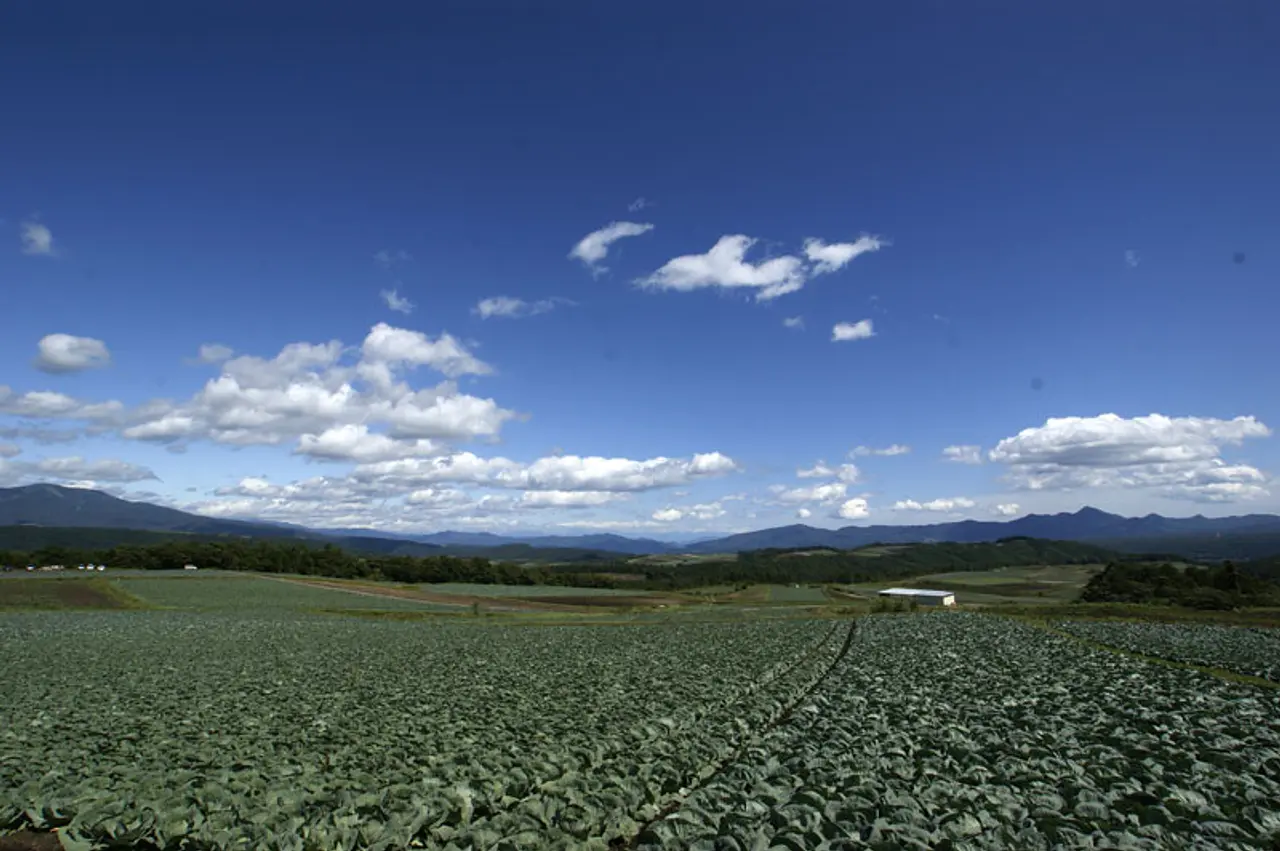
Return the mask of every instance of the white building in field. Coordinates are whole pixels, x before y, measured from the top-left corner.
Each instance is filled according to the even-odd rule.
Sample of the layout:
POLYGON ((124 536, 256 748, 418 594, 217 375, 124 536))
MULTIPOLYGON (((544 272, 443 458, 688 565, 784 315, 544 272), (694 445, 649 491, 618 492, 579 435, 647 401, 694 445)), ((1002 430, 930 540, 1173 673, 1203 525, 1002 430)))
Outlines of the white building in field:
POLYGON ((956 600, 953 592, 934 590, 903 588, 889 588, 879 592, 879 596, 887 598, 900 599, 926 606, 956 606, 956 600))

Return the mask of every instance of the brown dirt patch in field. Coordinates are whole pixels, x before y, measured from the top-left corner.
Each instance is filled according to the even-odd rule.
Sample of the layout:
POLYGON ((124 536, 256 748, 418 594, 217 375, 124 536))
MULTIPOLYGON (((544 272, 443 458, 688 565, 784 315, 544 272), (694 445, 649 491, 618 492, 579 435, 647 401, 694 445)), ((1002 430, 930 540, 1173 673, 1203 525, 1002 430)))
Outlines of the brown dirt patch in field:
MULTIPOLYGON (((603 595, 599 596, 574 595, 570 596, 539 596, 536 601, 562 606, 581 607, 625 607, 668 605, 678 602, 671 598, 646 596, 603 595)), ((519 599, 530 601, 527 597, 519 599)))
POLYGON ((65 609, 123 609, 131 607, 131 600, 128 595, 116 590, 104 580, 87 580, 57 577, 43 578, 28 578, 0 579, 0 608, 65 609))
POLYGON ((0 851, 62 851, 62 845, 54 832, 36 832, 24 829, 4 836, 0 836, 0 851))

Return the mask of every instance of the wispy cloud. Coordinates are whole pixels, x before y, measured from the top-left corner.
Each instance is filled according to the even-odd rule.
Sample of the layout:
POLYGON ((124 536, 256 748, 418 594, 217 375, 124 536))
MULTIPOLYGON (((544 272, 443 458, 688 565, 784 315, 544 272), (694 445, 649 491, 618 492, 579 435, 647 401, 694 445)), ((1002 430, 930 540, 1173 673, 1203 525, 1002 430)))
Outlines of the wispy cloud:
POLYGON ((629 203, 627 208, 629 212, 638 212, 648 207, 654 206, 653 202, 649 201, 642 196, 629 203))
POLYGON ((855 258, 865 253, 877 251, 890 243, 878 237, 864 234, 853 242, 839 243, 827 243, 820 239, 814 238, 805 239, 804 250, 807 259, 812 263, 811 274, 815 275, 831 273, 840 270, 855 258))
POLYGON ((483 319, 496 318, 518 318, 536 315, 548 312, 560 305, 572 306, 574 302, 565 298, 554 297, 530 302, 519 298, 503 296, 482 299, 471 311, 483 319))
POLYGON ((382 249, 374 253, 373 258, 376 263, 386 269, 391 269, 410 261, 413 259, 411 254, 407 251, 402 249, 382 249))
POLYGON ((642 288, 688 291, 706 288, 754 289, 756 301, 766 301, 800 290, 809 278, 839 270, 861 254, 877 250, 888 243, 876 237, 864 236, 852 243, 829 243, 817 238, 805 239, 803 256, 786 254, 753 262, 746 259, 747 254, 760 240, 741 234, 723 235, 706 253, 677 256, 651 274, 636 281, 642 288))
POLYGON ((199 363, 208 364, 213 364, 220 363, 229 359, 234 355, 234 350, 227 346, 215 343, 205 344, 200 346, 197 359, 199 363))
POLYGON ((21 234, 22 253, 35 256, 56 256, 53 234, 47 226, 34 220, 28 220, 21 223, 21 234))
POLYGON ((872 319, 864 319, 855 323, 843 322, 833 325, 831 342, 853 341, 867 339, 874 336, 872 319))
POLYGON ((783 319, 783 323, 784 327, 795 330, 803 330, 805 326, 803 316, 787 317, 783 319))
POLYGON ((381 290, 380 295, 383 300, 389 309, 406 314, 410 314, 414 308, 414 304, 406 298, 401 296, 397 289, 381 290))
POLYGON ((861 445, 854 447, 849 453, 849 457, 882 456, 895 456, 908 454, 911 450, 910 446, 899 444, 894 444, 883 448, 877 448, 861 445))
POLYGON ((1130 249, 1125 251, 1124 256, 1126 265, 1131 268, 1135 268, 1140 265, 1141 259, 1137 251, 1130 249))
POLYGON ((942 453, 944 458, 951 462, 972 465, 979 465, 983 463, 980 445, 953 445, 944 448, 942 453))
POLYGON ((585 236, 574 246, 569 255, 573 259, 578 259, 595 273, 606 272, 606 268, 600 265, 607 255, 611 245, 621 239, 643 235, 653 229, 654 225, 645 223, 624 222, 613 222, 585 236))
POLYGON ((921 503, 911 499, 896 501, 892 507, 896 511, 914 511, 949 512, 961 509, 973 508, 976 504, 973 500, 966 497, 956 497, 952 498, 941 498, 921 503))

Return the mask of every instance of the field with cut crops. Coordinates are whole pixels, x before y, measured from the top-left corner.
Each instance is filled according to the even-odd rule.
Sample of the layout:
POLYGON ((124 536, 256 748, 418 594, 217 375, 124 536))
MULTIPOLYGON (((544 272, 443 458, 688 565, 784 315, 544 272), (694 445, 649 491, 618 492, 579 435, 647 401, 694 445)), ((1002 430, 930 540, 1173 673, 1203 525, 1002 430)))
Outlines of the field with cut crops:
MULTIPOLYGON (((56 829, 67 849, 540 849, 1171 848, 1274 848, 1280 841, 1280 691, 1099 649, 1048 629, 988 615, 948 612, 841 619, 724 617, 724 605, 651 612, 626 623, 527 625, 502 618, 369 619, 359 607, 401 604, 274 579, 172 579, 120 581, 159 610, 10 612, 0 616, 0 832, 56 829)), ((760 612, 805 610, 774 605, 760 612)))

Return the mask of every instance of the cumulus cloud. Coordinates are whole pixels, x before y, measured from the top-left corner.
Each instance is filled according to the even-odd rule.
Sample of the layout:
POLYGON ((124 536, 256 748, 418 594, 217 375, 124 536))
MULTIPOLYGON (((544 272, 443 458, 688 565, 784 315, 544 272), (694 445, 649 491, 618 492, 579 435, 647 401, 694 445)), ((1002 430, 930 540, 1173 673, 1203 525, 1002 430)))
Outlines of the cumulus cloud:
POLYGON ((853 242, 839 243, 827 243, 820 239, 814 238, 805 239, 804 252, 806 257, 812 264, 811 274, 825 274, 840 270, 858 256, 867 253, 877 251, 888 243, 877 237, 864 234, 853 242))
POLYGON ((651 516, 654 521, 666 523, 692 519, 697 520, 709 520, 722 516, 726 513, 719 501, 709 503, 692 505, 681 508, 669 507, 654 511, 651 516))
POLYGON ((1268 496, 1267 477, 1261 470, 1243 463, 1227 463, 1221 456, 1222 445, 1241 445, 1245 440, 1269 437, 1272 431, 1253 416, 1239 416, 1230 420, 1196 417, 1170 417, 1159 414, 1127 418, 1110 413, 1092 417, 1049 418, 1042 426, 1029 428, 999 442, 989 455, 991 461, 1008 465, 1007 481, 1026 490, 1069 490, 1079 488, 1149 488, 1170 497, 1206 502, 1229 502, 1268 496))
POLYGON ((483 375, 492 373, 492 368, 474 357, 458 340, 446 333, 434 340, 421 332, 394 327, 384 323, 379 323, 371 329, 362 346, 363 357, 368 364, 401 367, 427 366, 451 378, 469 374, 483 375))
POLYGON ((799 478, 835 478, 844 483, 851 484, 858 481, 860 472, 855 464, 842 464, 834 467, 827 465, 825 461, 820 460, 813 466, 809 468, 798 468, 795 475, 799 478))
POLYGON ((796 514, 797 519, 807 519, 811 517, 812 513, 811 509, 800 507, 802 508, 797 509, 796 514))
POLYGON ((410 300, 402 296, 398 293, 398 289, 394 289, 380 291, 380 296, 388 308, 393 311, 402 313, 406 315, 412 313, 415 306, 410 300))
POLYGON ((585 236, 574 246, 569 255, 570 258, 579 260, 595 272, 606 271, 600 264, 605 259, 612 244, 623 238, 641 236, 654 228, 653 224, 622 221, 613 222, 585 236))
POLYGON ((854 447, 849 453, 849 457, 882 456, 895 456, 908 454, 911 450, 909 445, 893 444, 887 447, 877 448, 861 445, 854 447))
POLYGON ((609 491, 582 491, 548 490, 546 491, 526 491, 520 496, 519 505, 534 508, 588 508, 602 506, 626 498, 626 494, 609 491))
POLYGON ((482 299, 471 311, 482 319, 497 318, 517 318, 538 315, 551 311, 558 305, 564 304, 569 305, 573 304, 571 300, 556 297, 529 302, 519 298, 504 296, 482 299))
POLYGON ((321 460, 369 463, 413 457, 425 457, 439 455, 448 450, 441 444, 428 438, 406 439, 395 439, 386 434, 371 431, 366 424, 348 424, 328 428, 320 434, 302 434, 295 451, 298 454, 321 460))
POLYGON ((978 465, 983 463, 980 445, 953 445, 943 448, 942 455, 949 462, 971 465, 978 465))
POLYGON ((1003 517, 1012 517, 1017 515, 1021 509, 1018 503, 1004 503, 995 505, 992 509, 993 514, 1003 517))
POLYGON ((123 404, 117 401, 90 403, 54 391, 32 391, 16 395, 7 385, 0 385, 0 413, 36 419, 58 419, 97 422, 109 422, 119 417, 124 410, 123 404))
POLYGON ((234 354, 234 350, 227 346, 215 343, 202 344, 199 349, 197 358, 198 362, 205 364, 216 364, 221 363, 231 358, 234 354))
POLYGON ((56 256, 53 234, 47 226, 34 220, 28 220, 21 223, 20 230, 22 253, 34 256, 56 256))
POLYGON ((848 519, 852 520, 866 518, 869 514, 869 508, 867 500, 863 498, 852 498, 843 502, 838 509, 837 516, 843 519, 848 519))
POLYGON ((867 339, 874 336, 872 319, 864 319, 855 323, 841 322, 833 325, 831 342, 852 341, 867 339))
POLYGON ((956 497, 952 498, 940 498, 922 503, 910 499, 897 501, 892 505, 893 510, 902 511, 952 512, 961 509, 966 509, 975 507, 975 501, 965 497, 956 497))
POLYGON ((110 362, 110 354, 105 344, 101 340, 58 333, 46 335, 38 342, 38 353, 35 363, 36 368, 47 373, 66 373, 107 366, 110 362))
POLYGON ((357 480, 375 481, 391 487, 422 486, 439 482, 468 483, 493 487, 541 490, 626 492, 647 490, 679 485, 698 479, 722 475, 738 469, 732 459, 718 452, 701 454, 685 459, 659 457, 646 460, 567 455, 544 457, 527 464, 500 457, 482 458, 467 451, 449 456, 426 459, 408 459, 359 465, 352 474, 357 480))
POLYGON ((793 488, 789 489, 782 486, 775 486, 771 489, 778 500, 784 503, 799 503, 814 502, 828 504, 847 498, 847 485, 843 483, 827 483, 808 487, 793 488))
POLYGON ((794 330, 804 330, 804 320, 802 316, 783 318, 784 327, 794 330))

